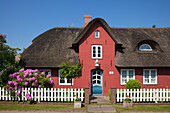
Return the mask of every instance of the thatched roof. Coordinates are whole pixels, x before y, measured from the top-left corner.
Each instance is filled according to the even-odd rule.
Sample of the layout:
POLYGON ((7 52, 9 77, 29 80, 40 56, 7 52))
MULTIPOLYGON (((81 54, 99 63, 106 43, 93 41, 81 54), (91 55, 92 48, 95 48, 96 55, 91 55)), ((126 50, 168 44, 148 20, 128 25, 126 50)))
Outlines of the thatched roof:
POLYGON ((75 64, 79 62, 78 53, 78 44, 88 30, 94 23, 99 22, 100 22, 111 37, 116 43, 116 48, 115 65, 119 67, 170 67, 170 28, 110 28, 106 22, 102 19, 101 18, 97 18, 93 20, 84 28, 66 27, 62 28, 58 27, 51 29, 40 35, 36 38, 33 41, 32 45, 31 45, 23 52, 21 56, 23 58, 21 59, 25 61, 25 67, 56 67, 63 62, 68 62, 71 64, 75 64), (138 50, 140 44, 144 43, 142 42, 146 42, 154 46, 154 51, 150 52, 142 52, 138 50))
POLYGON ((76 53, 74 49, 71 49, 73 40, 77 37, 82 28, 68 27, 57 27, 52 29, 51 29, 40 35, 33 40, 31 45, 22 53, 22 59, 25 63, 25 67, 56 67, 63 62, 68 62, 72 64, 75 64, 79 62, 78 53, 76 53))

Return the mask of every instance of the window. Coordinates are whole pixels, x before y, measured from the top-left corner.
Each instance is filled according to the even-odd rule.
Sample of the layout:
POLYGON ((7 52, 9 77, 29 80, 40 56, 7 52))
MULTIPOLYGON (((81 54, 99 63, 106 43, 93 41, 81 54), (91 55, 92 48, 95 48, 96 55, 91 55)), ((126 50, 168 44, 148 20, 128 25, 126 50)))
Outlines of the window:
POLYGON ((139 48, 140 51, 152 51, 152 49, 150 45, 146 44, 142 44, 139 48))
MULTIPOLYGON (((40 72, 44 72, 45 73, 44 76, 45 78, 45 76, 50 74, 51 76, 51 69, 39 69, 40 72)), ((50 77, 50 79, 51 79, 51 78, 50 77)))
POLYGON ((92 59, 102 59, 102 45, 93 45, 91 46, 92 54, 92 59))
POLYGON ((60 72, 59 75, 59 85, 71 85, 71 80, 72 80, 72 86, 73 84, 73 80, 74 79, 69 79, 64 77, 60 77, 60 72))
POLYGON ((121 72, 121 85, 125 85, 129 80, 134 79, 135 79, 135 70, 133 69, 122 69, 121 72))
POLYGON ((100 32, 99 31, 95 31, 95 38, 99 38, 100 36, 100 32))
POLYGON ((143 76, 143 84, 157 84, 157 70, 155 69, 144 69, 143 76))

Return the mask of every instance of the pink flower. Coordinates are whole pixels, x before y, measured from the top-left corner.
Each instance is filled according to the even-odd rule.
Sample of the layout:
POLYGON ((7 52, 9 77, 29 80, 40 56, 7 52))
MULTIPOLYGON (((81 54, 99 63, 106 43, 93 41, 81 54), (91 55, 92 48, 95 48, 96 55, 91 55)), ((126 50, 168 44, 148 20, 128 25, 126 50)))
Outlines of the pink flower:
POLYGON ((32 73, 29 73, 29 76, 32 76, 32 73))
POLYGON ((39 76, 39 74, 37 73, 33 74, 36 76, 39 76))
POLYGON ((39 82, 37 81, 39 80, 35 80, 35 83, 39 82))
POLYGON ((42 85, 37 86, 40 88, 41 86, 42 85))
POLYGON ((41 75, 44 75, 46 73, 42 72, 41 71, 41 75))
POLYGON ((4 100, 7 102, 9 100, 4 100))
POLYGON ((8 90, 12 90, 12 87, 9 87, 8 90))
POLYGON ((14 89, 17 89, 19 87, 15 86, 14 89))
POLYGON ((48 76, 47 74, 47 77, 51 77, 50 73, 48 76))
POLYGON ((35 85, 35 83, 32 83, 32 85, 35 85))
POLYGON ((20 69, 19 72, 24 71, 24 69, 20 69))
POLYGON ((23 81, 23 79, 20 80, 23 81))
POLYGON ((25 85, 28 85, 28 82, 25 82, 25 85))
POLYGON ((30 81, 32 79, 28 78, 27 77, 27 81, 30 81))
POLYGON ((10 77, 14 76, 12 75, 14 74, 10 74, 10 77))
POLYGON ((14 83, 12 81, 8 81, 8 84, 14 83))
POLYGON ((48 81, 51 83, 49 84, 53 84, 53 80, 48 81))
POLYGON ((22 90, 22 88, 19 88, 19 90, 22 90))
POLYGON ((33 97, 29 96, 29 100, 32 100, 32 98, 33 97))
POLYGON ((16 79, 20 78, 20 75, 19 75, 15 77, 18 78, 16 79))
POLYGON ((25 77, 28 75, 23 75, 25 77))
POLYGON ((33 77, 32 80, 35 80, 35 77, 33 77))
POLYGON ((21 81, 21 78, 18 78, 18 81, 21 81))
POLYGON ((13 84, 15 85, 19 84, 15 81, 13 81, 13 84))
POLYGON ((21 93, 19 92, 15 93, 18 95, 21 93))
POLYGON ((37 69, 33 70, 36 72, 39 70, 37 69))
POLYGON ((29 93, 26 93, 26 96, 29 96, 29 93))
POLYGON ((27 99, 29 99, 29 96, 26 96, 27 99))

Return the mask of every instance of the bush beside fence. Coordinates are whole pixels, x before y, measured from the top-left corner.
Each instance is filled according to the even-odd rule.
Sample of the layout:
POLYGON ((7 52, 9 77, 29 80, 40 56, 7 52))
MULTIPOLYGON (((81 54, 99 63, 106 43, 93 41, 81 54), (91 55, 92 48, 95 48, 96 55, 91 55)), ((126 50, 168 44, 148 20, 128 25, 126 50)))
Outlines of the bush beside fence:
POLYGON ((25 95, 27 94, 25 93, 29 93, 33 100, 35 101, 42 102, 40 101, 45 102, 49 102, 47 101, 56 102, 66 102, 75 101, 73 100, 77 97, 81 99, 82 102, 84 99, 84 91, 83 87, 82 89, 76 89, 70 88, 72 89, 68 89, 64 88, 66 89, 60 88, 62 89, 57 88, 59 89, 53 88, 24 88, 21 90, 15 91, 18 92, 20 92, 20 95, 16 95, 16 93, 15 94, 14 96, 11 95, 9 90, 8 90, 4 88, 0 87, 0 100, 17 101, 27 101, 27 99, 25 95))

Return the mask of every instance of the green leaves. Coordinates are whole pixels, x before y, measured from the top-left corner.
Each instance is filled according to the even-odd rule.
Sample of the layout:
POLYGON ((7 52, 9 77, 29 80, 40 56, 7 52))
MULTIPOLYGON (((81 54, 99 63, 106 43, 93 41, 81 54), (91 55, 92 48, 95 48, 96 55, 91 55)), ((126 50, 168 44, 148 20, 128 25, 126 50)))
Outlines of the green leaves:
POLYGON ((72 65, 72 66, 68 63, 61 63, 59 66, 60 70, 59 68, 60 76, 63 77, 70 78, 74 78, 81 75, 81 72, 82 68, 80 64, 81 63, 75 64, 77 65, 72 65))

